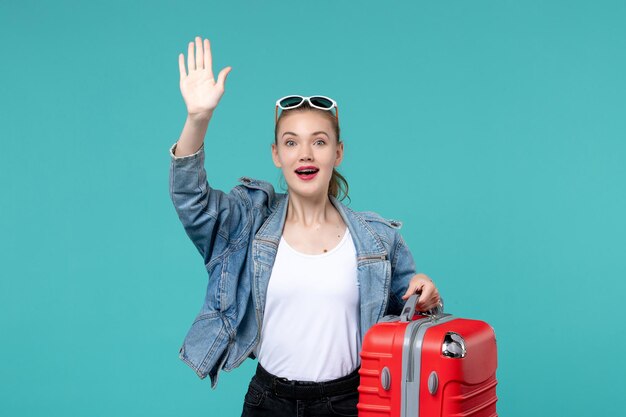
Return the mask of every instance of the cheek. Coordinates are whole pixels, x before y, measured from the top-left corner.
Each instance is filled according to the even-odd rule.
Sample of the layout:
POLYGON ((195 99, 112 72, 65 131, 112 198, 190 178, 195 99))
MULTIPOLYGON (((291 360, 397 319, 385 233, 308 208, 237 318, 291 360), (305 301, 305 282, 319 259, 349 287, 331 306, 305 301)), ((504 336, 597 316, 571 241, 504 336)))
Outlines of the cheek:
POLYGON ((290 152, 289 150, 285 150, 281 152, 280 157, 284 164, 291 164, 297 159, 297 155, 293 152, 290 152))
POLYGON ((337 161, 337 153, 335 150, 331 150, 326 154, 325 159, 329 165, 334 167, 334 165, 337 161))
POLYGON ((298 165, 298 157, 294 152, 284 151, 279 156, 282 167, 281 167, 283 171, 291 173, 294 167, 298 165))

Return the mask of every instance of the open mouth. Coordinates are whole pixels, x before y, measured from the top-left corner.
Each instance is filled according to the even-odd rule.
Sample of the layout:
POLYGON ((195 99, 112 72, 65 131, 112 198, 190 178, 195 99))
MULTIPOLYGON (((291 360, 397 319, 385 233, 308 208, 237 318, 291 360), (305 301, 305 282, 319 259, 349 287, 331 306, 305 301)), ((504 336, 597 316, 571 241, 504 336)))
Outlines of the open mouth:
POLYGON ((295 171, 298 177, 304 180, 308 180, 313 179, 316 175, 318 173, 319 169, 315 168, 305 168, 303 169, 299 169, 295 171))

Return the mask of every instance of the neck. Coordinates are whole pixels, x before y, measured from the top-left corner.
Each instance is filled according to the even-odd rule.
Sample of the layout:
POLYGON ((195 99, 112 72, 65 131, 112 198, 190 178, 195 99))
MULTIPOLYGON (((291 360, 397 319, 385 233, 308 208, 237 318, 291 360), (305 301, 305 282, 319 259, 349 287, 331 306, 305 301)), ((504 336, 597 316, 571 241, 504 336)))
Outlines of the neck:
POLYGON ((307 197, 300 196, 296 194, 290 193, 289 196, 286 221, 292 224, 296 224, 308 228, 314 228, 327 223, 334 218, 333 213, 335 209, 328 195, 322 195, 307 197))

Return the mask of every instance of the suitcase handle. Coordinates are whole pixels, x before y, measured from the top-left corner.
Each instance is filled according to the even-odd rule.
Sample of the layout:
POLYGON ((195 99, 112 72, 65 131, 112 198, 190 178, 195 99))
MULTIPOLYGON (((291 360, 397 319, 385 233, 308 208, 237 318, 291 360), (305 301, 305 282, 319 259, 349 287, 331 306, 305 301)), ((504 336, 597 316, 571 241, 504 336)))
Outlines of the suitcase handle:
MULTIPOLYGON (((415 315, 416 305, 419 299, 421 293, 417 293, 410 296, 405 305, 399 317, 401 322, 406 322, 411 321, 414 315, 415 315)), ((420 313, 428 316, 432 318, 437 318, 443 314, 443 300, 440 296, 440 301, 438 305, 434 308, 424 313, 420 313)))

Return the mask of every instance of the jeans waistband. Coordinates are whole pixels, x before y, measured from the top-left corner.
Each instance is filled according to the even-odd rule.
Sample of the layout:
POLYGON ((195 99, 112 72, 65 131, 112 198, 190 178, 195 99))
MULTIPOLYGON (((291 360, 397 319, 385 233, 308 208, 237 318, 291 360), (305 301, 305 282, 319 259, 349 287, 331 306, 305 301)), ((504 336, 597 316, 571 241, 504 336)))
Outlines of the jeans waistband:
POLYGON ((267 388, 273 391, 275 395, 286 398, 304 400, 314 399, 356 391, 360 382, 360 377, 358 372, 360 367, 356 369, 351 373, 343 377, 333 380, 321 382, 291 380, 273 375, 258 364, 255 376, 256 380, 267 388))

